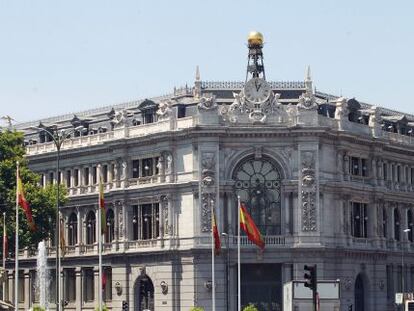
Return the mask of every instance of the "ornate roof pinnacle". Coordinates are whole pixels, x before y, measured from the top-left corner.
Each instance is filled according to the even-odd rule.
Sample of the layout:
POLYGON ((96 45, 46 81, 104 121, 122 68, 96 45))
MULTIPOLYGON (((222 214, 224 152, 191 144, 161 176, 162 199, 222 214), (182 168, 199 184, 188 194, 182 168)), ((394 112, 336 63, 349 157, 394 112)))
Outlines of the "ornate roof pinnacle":
POLYGON ((305 82, 306 92, 310 94, 313 94, 313 84, 311 76, 311 70, 309 65, 308 64, 306 71, 305 78, 305 82))
POLYGON ((195 80, 198 81, 200 81, 200 76, 199 67, 197 64, 196 69, 195 80))

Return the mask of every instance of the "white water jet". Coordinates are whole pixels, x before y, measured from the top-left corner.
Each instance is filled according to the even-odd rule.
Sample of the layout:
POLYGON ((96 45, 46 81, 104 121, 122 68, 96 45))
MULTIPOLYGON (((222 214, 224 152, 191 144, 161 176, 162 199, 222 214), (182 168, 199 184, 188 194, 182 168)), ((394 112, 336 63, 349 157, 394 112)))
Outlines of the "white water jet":
POLYGON ((38 245, 37 266, 36 289, 39 296, 39 305, 47 310, 49 305, 48 299, 49 297, 49 286, 50 280, 49 269, 47 263, 47 252, 45 242, 41 241, 38 245))

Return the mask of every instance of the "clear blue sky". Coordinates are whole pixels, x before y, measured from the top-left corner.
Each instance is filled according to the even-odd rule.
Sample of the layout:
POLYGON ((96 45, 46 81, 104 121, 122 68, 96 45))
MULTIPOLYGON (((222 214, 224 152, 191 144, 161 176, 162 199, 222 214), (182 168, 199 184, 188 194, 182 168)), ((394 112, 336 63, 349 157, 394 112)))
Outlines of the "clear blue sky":
POLYGON ((244 80, 247 55, 246 36, 250 30, 259 30, 264 34, 266 43, 264 50, 267 80, 303 80, 306 65, 311 66, 314 83, 318 90, 357 99, 373 104, 414 114, 413 84, 414 78, 414 1, 364 1, 358 0, 336 1, 270 1, 259 0, 169 1, 150 0, 120 1, 41 1, 1 0, 0 8, 0 116, 7 114, 21 122, 103 106, 168 93, 176 86, 193 83, 195 68, 199 64, 202 80, 244 80))

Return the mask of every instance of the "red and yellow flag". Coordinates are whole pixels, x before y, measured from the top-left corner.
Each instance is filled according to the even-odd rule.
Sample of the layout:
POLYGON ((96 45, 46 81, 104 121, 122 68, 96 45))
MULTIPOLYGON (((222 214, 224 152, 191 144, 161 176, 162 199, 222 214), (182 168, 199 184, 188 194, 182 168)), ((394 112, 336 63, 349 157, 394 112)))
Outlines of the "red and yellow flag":
POLYGON ((249 240, 258 246, 263 250, 265 246, 265 243, 263 238, 261 234, 250 215, 248 213, 243 203, 241 203, 240 206, 240 228, 244 230, 246 233, 249 240))
POLYGON ((214 251, 215 255, 219 255, 221 251, 221 243, 219 234, 216 222, 216 219, 214 210, 213 209, 212 220, 212 228, 214 240, 214 251))
POLYGON ((107 230, 106 218, 106 214, 104 198, 104 189, 102 179, 102 177, 100 177, 99 182, 99 207, 101 210, 101 234, 105 234, 107 230))
POLYGON ((24 192, 23 185, 19 174, 19 170, 17 168, 17 193, 18 205, 23 208, 24 211, 28 222, 28 225, 31 231, 35 231, 36 229, 31 210, 29 205, 25 197, 24 192))

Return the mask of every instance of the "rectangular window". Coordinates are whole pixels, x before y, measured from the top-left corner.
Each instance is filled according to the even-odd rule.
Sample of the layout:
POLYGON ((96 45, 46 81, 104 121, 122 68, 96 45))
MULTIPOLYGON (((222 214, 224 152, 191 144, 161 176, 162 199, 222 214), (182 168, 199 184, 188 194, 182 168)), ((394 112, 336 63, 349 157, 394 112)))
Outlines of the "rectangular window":
POLYGON ((18 285, 18 299, 19 303, 23 303, 25 299, 25 284, 24 272, 23 270, 19 270, 18 277, 19 282, 18 285))
POLYGON ((393 274, 393 270, 391 265, 386 265, 386 280, 387 292, 387 296, 388 300, 393 300, 394 298, 393 274))
POLYGON ((54 172, 50 172, 49 175, 49 184, 53 184, 54 182, 54 172))
POLYGON ((405 167, 405 178, 406 180, 405 181, 407 185, 409 182, 409 173, 408 175, 409 172, 408 167, 405 167))
POLYGON ((40 178, 39 183, 40 187, 44 187, 44 174, 40 174, 40 178))
POLYGON ((64 300, 68 301, 69 302, 75 302, 76 300, 76 274, 75 269, 64 269, 64 300))
POLYGON ((400 182, 401 180, 401 167, 399 164, 397 167, 397 182, 400 182))
POLYGON ((395 165, 393 164, 391 164, 391 179, 394 183, 395 181, 395 165))
POLYGON ((105 302, 113 300, 112 299, 112 268, 110 267, 104 267, 103 270, 103 299, 105 302))
POLYGON ((139 176, 139 164, 140 160, 133 160, 132 163, 132 178, 138 178, 139 176))
POLYGON ((71 170, 67 170, 66 173, 66 186, 70 188, 72 186, 71 183, 71 170))
POLYGON ((55 298, 56 298, 55 292, 56 288, 56 271, 55 269, 51 269, 50 271, 49 269, 49 275, 50 279, 49 286, 49 303, 54 303, 56 302, 55 298))
POLYGON ((360 173, 359 158, 353 157, 351 157, 351 174, 354 175, 358 176, 360 173))
POLYGON ((153 160, 152 158, 142 159, 142 177, 152 176, 153 174, 153 160))
POLYGON ((97 183, 97 168, 95 165, 92 169, 92 179, 93 185, 96 185, 97 183))
POLYGON ((359 238, 367 238, 367 219, 368 221, 367 213, 367 209, 366 204, 363 203, 351 202, 352 209, 351 211, 352 221, 351 225, 352 233, 353 236, 359 238))
POLYGON ((366 159, 361 159, 361 167, 362 171, 361 169, 362 176, 366 177, 367 175, 368 177, 367 161, 366 159))
POLYGON ((103 174, 102 178, 104 183, 107 183, 108 181, 108 167, 107 165, 103 165, 102 168, 102 176, 103 174))
POLYGON ((74 183, 73 187, 78 187, 79 185, 79 171, 80 170, 76 169, 74 171, 74 183))
POLYGON ((186 106, 184 105, 178 105, 177 108, 177 118, 184 118, 186 115, 186 106))
POLYGON ((388 167, 386 163, 383 163, 383 179, 386 180, 387 180, 388 172, 388 167))
POLYGON ((410 179, 411 184, 414 184, 414 168, 409 169, 411 170, 411 181, 410 179))
POLYGON ((137 205, 133 206, 133 217, 132 221, 133 229, 133 240, 144 240, 155 239, 159 237, 159 225, 160 227, 159 218, 159 203, 154 203, 152 204, 147 204, 137 205))
POLYGON ((89 185, 89 167, 85 167, 87 168, 84 168, 84 181, 83 185, 85 186, 89 185))
POLYGON ((30 292, 31 297, 31 301, 32 303, 36 303, 39 302, 39 290, 37 290, 36 283, 37 274, 36 270, 30 270, 29 275, 30 273, 30 284, 31 294, 30 292))
POLYGON ((85 268, 81 271, 83 271, 83 294, 84 302, 93 302, 94 300, 94 291, 95 287, 94 280, 94 273, 93 268, 85 268))

